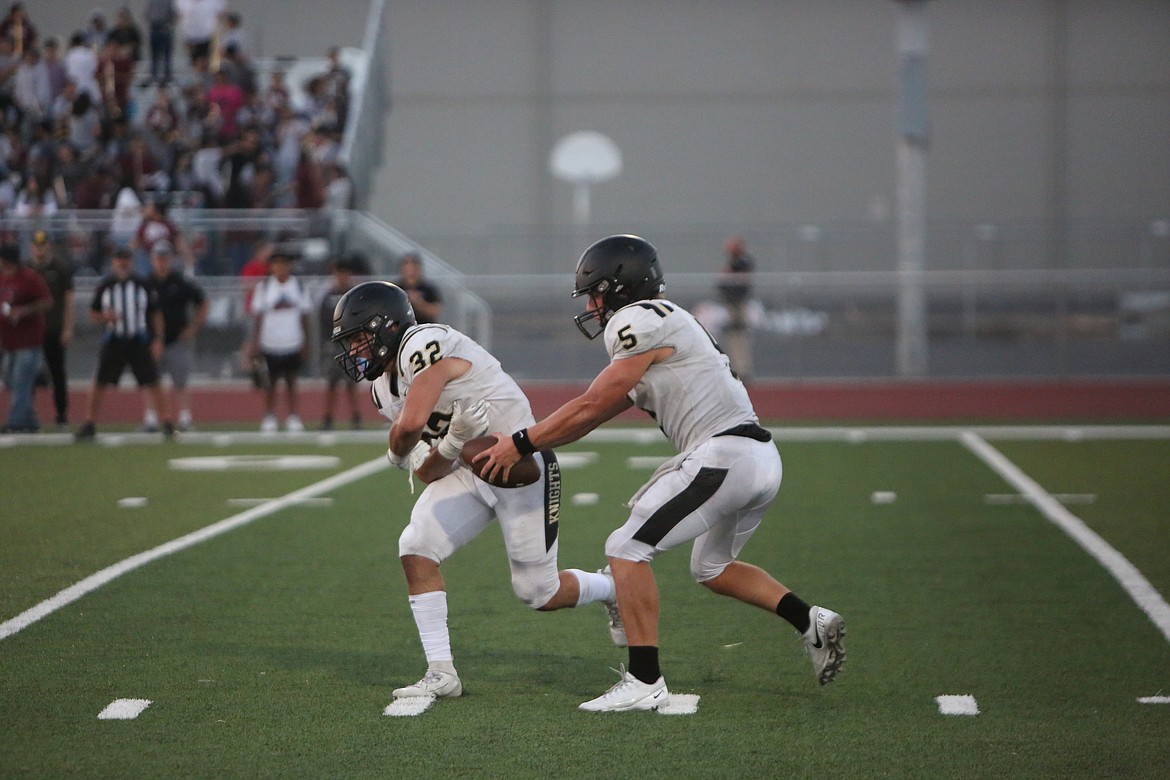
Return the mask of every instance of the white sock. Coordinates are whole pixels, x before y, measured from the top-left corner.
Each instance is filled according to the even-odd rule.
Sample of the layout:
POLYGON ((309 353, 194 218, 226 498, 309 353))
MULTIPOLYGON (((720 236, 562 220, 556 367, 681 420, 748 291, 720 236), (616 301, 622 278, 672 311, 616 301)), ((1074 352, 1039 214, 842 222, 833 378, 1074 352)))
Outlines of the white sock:
POLYGON ((407 597, 408 598, 429 667, 444 668, 436 665, 443 662, 450 664, 453 660, 447 621, 448 613, 446 591, 437 591, 407 597))
POLYGON ((158 426, 159 421, 157 413, 153 408, 145 410, 143 419, 144 425, 151 426, 158 426))
POLYGON ((580 606, 600 601, 609 601, 615 598, 614 589, 609 578, 599 573, 592 573, 577 569, 567 569, 566 571, 574 576, 578 580, 580 593, 575 606, 580 606))
POLYGON ((190 410, 185 409, 180 411, 179 418, 179 425, 190 425, 193 420, 192 414, 190 410))

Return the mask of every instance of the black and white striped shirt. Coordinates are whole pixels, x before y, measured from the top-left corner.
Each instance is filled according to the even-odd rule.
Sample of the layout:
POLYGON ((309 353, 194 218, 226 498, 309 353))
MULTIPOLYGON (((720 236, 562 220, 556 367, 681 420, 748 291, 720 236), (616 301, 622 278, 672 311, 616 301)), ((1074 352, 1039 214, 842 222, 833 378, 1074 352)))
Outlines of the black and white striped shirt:
POLYGON ((117 313, 117 320, 106 324, 106 338, 149 340, 151 336, 150 318, 155 309, 155 299, 153 294, 143 281, 134 276, 122 281, 109 275, 99 285, 94 294, 91 309, 96 312, 113 311, 117 313))

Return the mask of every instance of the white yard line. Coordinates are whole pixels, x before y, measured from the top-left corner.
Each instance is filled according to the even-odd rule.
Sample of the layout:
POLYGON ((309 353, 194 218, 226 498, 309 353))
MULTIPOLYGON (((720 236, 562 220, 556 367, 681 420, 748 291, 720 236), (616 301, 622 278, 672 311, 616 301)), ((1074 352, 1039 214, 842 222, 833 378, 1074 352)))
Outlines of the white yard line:
POLYGON ((333 490, 388 468, 389 464, 383 456, 225 519, 149 550, 126 559, 93 574, 11 619, 0 624, 0 641, 13 635, 59 609, 77 600, 122 575, 147 564, 230 531, 288 507, 301 504, 305 500, 333 490))
POLYGON ((973 431, 962 433, 960 441, 971 451, 1030 501, 1049 520, 1063 531, 1101 564, 1118 582, 1170 643, 1170 605, 1133 564, 1006 457, 973 431))

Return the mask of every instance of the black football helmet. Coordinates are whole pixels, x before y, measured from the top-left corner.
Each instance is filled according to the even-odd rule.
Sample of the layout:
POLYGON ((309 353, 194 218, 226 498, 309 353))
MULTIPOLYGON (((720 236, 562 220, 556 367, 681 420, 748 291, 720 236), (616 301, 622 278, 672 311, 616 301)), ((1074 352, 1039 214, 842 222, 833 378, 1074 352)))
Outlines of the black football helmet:
POLYGON ((584 251, 576 267, 574 297, 596 293, 603 303, 600 308, 576 315, 573 319, 586 338, 593 339, 602 333, 611 313, 635 301, 655 298, 666 288, 656 248, 646 240, 634 235, 618 234, 599 240, 584 251), (598 320, 598 327, 591 332, 585 325, 592 320, 598 320))
POLYGON ((350 378, 357 382, 364 378, 372 381, 383 374, 388 364, 395 359, 405 331, 416 324, 416 318, 406 292, 397 286, 386 281, 372 281, 357 285, 343 295, 335 305, 331 340, 343 349, 333 358, 350 378))

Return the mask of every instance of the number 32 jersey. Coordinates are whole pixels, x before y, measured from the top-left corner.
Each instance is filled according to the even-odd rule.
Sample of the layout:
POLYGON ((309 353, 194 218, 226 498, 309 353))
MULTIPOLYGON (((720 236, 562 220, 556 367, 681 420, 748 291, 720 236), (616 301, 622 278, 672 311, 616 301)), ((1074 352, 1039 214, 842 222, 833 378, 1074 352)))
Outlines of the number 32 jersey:
POLYGON ((730 369, 729 360, 708 333, 689 312, 664 298, 631 303, 612 314, 604 330, 604 343, 612 361, 662 347, 673 347, 673 353, 663 361, 651 365, 629 395, 634 404, 654 417, 665 434, 680 452, 689 451, 716 434, 741 424, 758 421, 746 388, 730 369))
POLYGON ((471 365, 464 375, 447 383, 443 389, 422 435, 424 441, 430 442, 446 434, 456 400, 465 409, 481 399, 490 402, 490 431, 510 431, 529 426, 535 422, 528 399, 509 374, 505 372, 497 359, 471 338, 449 326, 440 324, 420 324, 406 330, 397 357, 397 388, 388 371, 373 382, 372 396, 381 413, 393 422, 410 387, 417 375, 442 358, 452 357, 467 360, 471 365))

